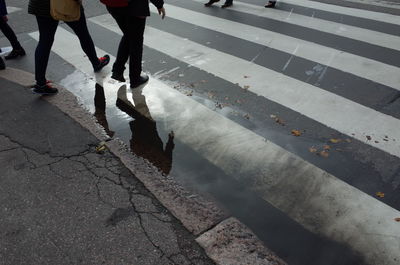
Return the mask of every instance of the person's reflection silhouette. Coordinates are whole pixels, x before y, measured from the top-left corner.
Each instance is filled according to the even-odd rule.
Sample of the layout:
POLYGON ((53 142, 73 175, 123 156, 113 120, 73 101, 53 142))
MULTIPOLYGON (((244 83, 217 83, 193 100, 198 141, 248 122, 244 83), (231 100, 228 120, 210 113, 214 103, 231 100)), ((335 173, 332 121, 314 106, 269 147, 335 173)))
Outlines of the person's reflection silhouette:
POLYGON ((105 131, 108 136, 113 137, 115 133, 115 132, 110 130, 109 127, 108 122, 106 118, 106 101, 105 96, 104 89, 100 84, 96 83, 95 88, 95 95, 94 99, 95 111, 94 115, 97 120, 98 123, 103 127, 105 131))
POLYGON ((118 108, 126 113, 134 119, 129 123, 132 134, 130 142, 131 151, 135 154, 148 160, 165 174, 168 175, 172 166, 172 155, 174 147, 174 141, 173 143, 174 136, 173 132, 169 133, 167 142, 164 150, 163 146, 163 142, 158 134, 157 130, 156 123, 151 116, 150 111, 146 103, 146 99, 142 92, 143 90, 143 86, 132 90, 132 96, 134 105, 128 100, 127 96, 126 85, 123 85, 118 91, 118 96, 116 104, 118 108))

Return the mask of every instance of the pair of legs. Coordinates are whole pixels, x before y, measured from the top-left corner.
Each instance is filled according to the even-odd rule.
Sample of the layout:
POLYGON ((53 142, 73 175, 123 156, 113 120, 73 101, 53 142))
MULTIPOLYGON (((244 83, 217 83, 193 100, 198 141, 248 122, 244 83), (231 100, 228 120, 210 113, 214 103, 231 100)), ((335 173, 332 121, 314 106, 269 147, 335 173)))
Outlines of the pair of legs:
MULTIPOLYGON (((226 2, 220 7, 224 8, 232 6, 233 2, 233 0, 226 0, 226 2)), ((275 7, 276 1, 270 1, 264 6, 267 8, 271 8, 275 7)), ((210 6, 215 3, 221 1, 219 0, 208 0, 210 1, 206 3, 205 6, 209 7, 210 6)))
POLYGON ((135 87, 143 81, 141 76, 142 68, 143 38, 146 20, 146 17, 138 17, 130 15, 129 8, 123 7, 106 7, 116 21, 123 34, 118 47, 117 57, 112 69, 113 73, 113 78, 124 82, 123 73, 125 69, 125 65, 129 58, 129 76, 131 84, 131 87, 135 87))
MULTIPOLYGON (((226 0, 224 4, 220 7, 223 8, 224 8, 232 6, 233 2, 233 0, 226 0)), ((208 0, 210 1, 205 4, 203 4, 207 7, 208 7, 215 3, 221 1, 219 0, 208 0)))
MULTIPOLYGON (((59 22, 50 17, 36 16, 40 35, 38 44, 35 53, 35 77, 37 85, 36 87, 42 87, 47 85, 47 80, 45 76, 51 49, 54 41, 54 38, 59 22)), ((82 8, 80 20, 72 22, 65 22, 72 29, 79 39, 82 48, 92 64, 95 71, 101 70, 109 61, 109 55, 99 58, 97 56, 94 44, 87 27, 85 15, 82 8)))
POLYGON ((13 49, 11 53, 5 57, 6 60, 11 59, 13 59, 19 56, 24 56, 25 52, 18 40, 16 35, 12 29, 8 24, 6 20, 6 16, 2 17, 0 17, 0 29, 6 37, 10 42, 13 49))

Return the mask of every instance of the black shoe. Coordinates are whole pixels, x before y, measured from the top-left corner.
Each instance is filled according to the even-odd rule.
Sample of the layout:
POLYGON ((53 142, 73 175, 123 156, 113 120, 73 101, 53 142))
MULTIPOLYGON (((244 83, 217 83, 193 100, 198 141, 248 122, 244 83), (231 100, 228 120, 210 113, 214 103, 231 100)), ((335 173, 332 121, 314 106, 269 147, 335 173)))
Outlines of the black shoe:
POLYGON ((140 86, 146 83, 147 81, 148 83, 149 77, 146 75, 142 75, 138 78, 139 79, 131 80, 130 86, 131 88, 135 88, 140 86))
POLYGON ((224 3, 221 7, 222 8, 226 8, 232 6, 232 3, 226 3, 228 2, 224 3))
POLYGON ((209 7, 213 4, 217 2, 219 2, 219 0, 209 0, 209 2, 204 4, 206 7, 209 7))
POLYGON ((123 73, 119 73, 113 72, 111 76, 111 78, 120 82, 126 82, 125 78, 124 77, 123 73))
POLYGON ((9 60, 14 59, 20 56, 21 56, 21 57, 26 55, 26 54, 25 50, 21 47, 20 49, 14 49, 6 56, 5 57, 6 60, 9 60))
POLYGON ((0 56, 0 70, 2 70, 6 69, 5 63, 4 62, 2 58, 0 56))
POLYGON ((43 95, 53 95, 58 93, 58 89, 54 87, 51 86, 50 83, 46 83, 45 85, 35 85, 32 90, 33 93, 43 95))
POLYGON ((276 1, 269 1, 265 6, 265 8, 274 8, 276 3, 276 1))
POLYGON ((103 68, 110 62, 110 58, 109 55, 104 55, 104 56, 99 58, 99 64, 96 66, 94 66, 94 72, 98 72, 103 68))

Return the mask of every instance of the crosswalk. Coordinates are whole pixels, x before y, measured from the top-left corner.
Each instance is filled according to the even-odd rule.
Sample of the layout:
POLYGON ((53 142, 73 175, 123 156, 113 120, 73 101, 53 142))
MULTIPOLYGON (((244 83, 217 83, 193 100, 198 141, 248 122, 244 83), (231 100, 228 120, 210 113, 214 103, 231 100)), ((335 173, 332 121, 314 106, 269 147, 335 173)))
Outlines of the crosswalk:
MULTIPOLYGON (((209 191, 254 231, 269 247, 290 264, 400 264, 400 223, 395 221, 400 215, 400 28, 400 17, 386 14, 343 7, 305 0, 281 0, 283 9, 269 10, 264 8, 254 0, 236 1, 231 9, 205 8, 200 0, 177 0, 166 3, 167 17, 164 22, 153 11, 145 33, 144 68, 151 76, 150 82, 141 91, 132 91, 109 79, 110 66, 95 76, 87 59, 83 57, 77 39, 65 25, 58 29, 53 51, 78 71, 60 82, 81 97, 94 97, 74 77, 88 76, 87 87, 93 87, 95 82, 104 87, 107 104, 108 126, 129 145, 133 146, 134 138, 129 111, 116 107, 116 102, 135 109, 157 124, 157 131, 151 131, 155 138, 165 139, 172 130, 175 135, 175 148, 171 167, 165 173, 199 189, 209 191), (250 204, 255 194, 263 203, 250 204), (376 196, 377 191, 385 195, 381 198, 376 196), (338 17, 342 17, 343 21, 334 21, 338 17), (292 135, 294 129, 300 136, 292 135), (384 25, 386 30, 377 30, 384 25), (259 212, 250 212, 246 207, 259 212)), ((107 14, 88 19, 88 24, 100 55, 107 53, 114 55, 121 32, 114 20, 107 14)), ((31 32, 30 36, 37 41, 39 32, 31 32)))

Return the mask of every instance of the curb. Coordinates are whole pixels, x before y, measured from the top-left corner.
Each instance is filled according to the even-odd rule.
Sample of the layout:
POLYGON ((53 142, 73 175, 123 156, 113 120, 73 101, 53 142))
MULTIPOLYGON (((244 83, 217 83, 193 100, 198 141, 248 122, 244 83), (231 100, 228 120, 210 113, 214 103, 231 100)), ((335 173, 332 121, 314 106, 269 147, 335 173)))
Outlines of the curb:
MULTIPOLYGON (((66 89, 58 86, 59 90, 58 95, 44 98, 50 103, 54 105, 71 118, 94 135, 100 141, 104 141, 107 147, 144 185, 192 234, 196 236, 196 242, 205 249, 207 255, 218 265, 243 265, 247 264, 256 265, 282 265, 286 264, 262 243, 253 232, 237 219, 229 216, 228 212, 219 205, 208 194, 198 194, 179 185, 175 180, 164 175, 148 162, 143 159, 132 154, 124 143, 117 138, 112 139, 107 136, 104 130, 90 113, 84 109, 75 96, 66 89)), ((31 73, 12 68, 0 72, 0 77, 27 87, 32 86, 34 78, 31 73)))

